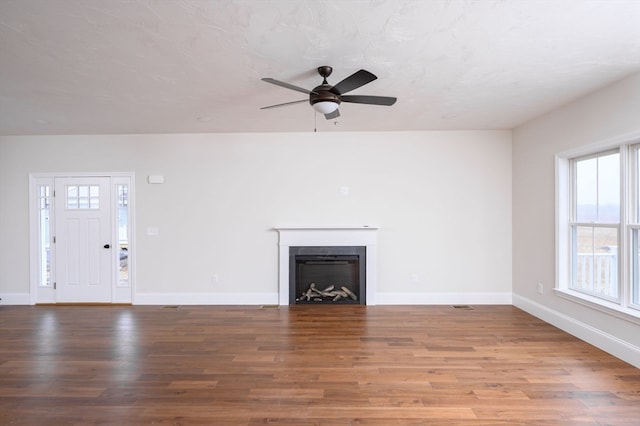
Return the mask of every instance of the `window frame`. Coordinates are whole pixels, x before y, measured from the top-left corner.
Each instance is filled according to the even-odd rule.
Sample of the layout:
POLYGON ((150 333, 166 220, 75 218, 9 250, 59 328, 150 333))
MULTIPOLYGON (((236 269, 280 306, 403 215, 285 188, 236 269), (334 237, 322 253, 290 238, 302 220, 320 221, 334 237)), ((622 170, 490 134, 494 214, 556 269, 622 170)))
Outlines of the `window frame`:
POLYGON ((629 205, 628 210, 629 219, 626 232, 628 240, 629 283, 626 289, 628 293, 627 297, 629 308, 640 311, 640 258, 634 255, 635 251, 634 242, 637 238, 640 247, 640 144, 640 140, 628 145, 629 154, 628 159, 630 165, 627 178, 629 191, 628 194, 629 205), (634 280, 637 280, 637 287, 635 291, 637 293, 638 303, 634 302, 634 280))
MULTIPOLYGON (((569 158, 570 178, 569 185, 570 197, 569 236, 570 270, 570 279, 567 287, 578 292, 615 303, 620 303, 623 294, 622 290, 623 282, 620 272, 623 268, 622 253, 624 253, 625 247, 623 235, 624 219, 622 199, 624 191, 623 172, 625 160, 624 148, 620 147, 616 149, 610 149, 589 154, 569 158), (603 157, 617 154, 619 157, 619 191, 620 203, 617 222, 600 221, 597 217, 595 221, 578 221, 578 200, 576 188, 576 184, 578 177, 577 162, 595 159, 598 160, 603 157), (579 228, 590 228, 593 232, 597 229, 610 229, 615 230, 617 243, 617 298, 600 293, 577 288, 576 272, 577 266, 575 262, 578 254, 575 246, 576 233, 579 228)), ((597 196, 596 205, 596 212, 599 212, 600 202, 597 196)))
MULTIPOLYGON (((555 159, 556 219, 555 223, 556 275, 554 294, 577 303, 640 325, 640 305, 632 303, 634 263, 632 257, 633 229, 638 229, 638 237, 640 241, 640 218, 631 206, 637 206, 638 186, 637 178, 640 173, 638 162, 634 162, 634 154, 640 156, 640 132, 635 132, 595 144, 556 154, 555 159), (572 233, 573 227, 582 225, 591 226, 618 227, 618 298, 614 300, 580 291, 572 288, 573 272, 573 244, 572 233), (574 185, 576 174, 574 165, 576 161, 604 155, 615 152, 620 152, 620 213, 619 224, 602 222, 584 223, 575 221, 575 196, 574 185)), ((635 265, 637 272, 640 272, 640 265, 635 265)))

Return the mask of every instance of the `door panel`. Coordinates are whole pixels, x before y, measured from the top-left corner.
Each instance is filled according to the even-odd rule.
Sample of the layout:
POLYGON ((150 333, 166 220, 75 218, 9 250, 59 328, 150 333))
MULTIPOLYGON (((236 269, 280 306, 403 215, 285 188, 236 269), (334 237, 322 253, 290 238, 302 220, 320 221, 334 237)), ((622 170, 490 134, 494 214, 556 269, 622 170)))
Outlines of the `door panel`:
POLYGON ((112 302, 112 280, 114 264, 111 251, 111 234, 110 177, 80 177, 76 178, 56 178, 55 182, 56 284, 56 302, 112 302))
POLYGON ((80 230, 80 221, 74 218, 69 218, 60 223, 61 229, 59 240, 62 242, 60 246, 64 249, 64 253, 60 252, 61 258, 66 263, 58 265, 59 270, 65 272, 67 285, 80 285, 80 230))

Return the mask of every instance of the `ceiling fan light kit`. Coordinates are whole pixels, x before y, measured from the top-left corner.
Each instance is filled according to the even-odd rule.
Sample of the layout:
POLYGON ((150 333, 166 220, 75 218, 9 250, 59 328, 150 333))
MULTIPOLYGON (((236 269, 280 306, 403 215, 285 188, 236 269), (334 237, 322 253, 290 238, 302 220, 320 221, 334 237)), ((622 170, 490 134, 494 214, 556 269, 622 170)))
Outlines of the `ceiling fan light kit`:
POLYGON ((337 102, 331 101, 319 101, 315 103, 312 103, 313 108, 317 111, 323 114, 328 114, 333 112, 338 109, 339 106, 337 102))
MULTIPOLYGON (((266 82, 300 92, 305 93, 309 95, 309 102, 315 110, 325 115, 327 120, 336 118, 340 116, 339 109, 339 105, 343 102, 390 106, 394 104, 397 99, 393 97, 358 95, 342 96, 347 93, 369 83, 377 78, 374 74, 362 69, 344 79, 334 86, 330 85, 327 81, 327 77, 332 74, 332 67, 328 66, 320 66, 317 70, 323 80, 322 84, 316 87, 312 90, 308 90, 291 84, 270 78, 264 78, 261 80, 266 82)), ((300 100, 260 108, 266 109, 305 102, 307 100, 300 100)))

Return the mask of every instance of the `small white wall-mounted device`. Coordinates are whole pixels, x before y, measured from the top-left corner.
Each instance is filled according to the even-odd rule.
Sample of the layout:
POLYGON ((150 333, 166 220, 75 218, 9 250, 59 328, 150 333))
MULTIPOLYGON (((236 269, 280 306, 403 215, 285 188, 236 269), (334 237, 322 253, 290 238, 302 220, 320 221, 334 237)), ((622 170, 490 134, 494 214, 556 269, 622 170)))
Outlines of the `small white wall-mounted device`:
POLYGON ((151 184, 163 184, 165 180, 164 176, 162 175, 149 175, 148 178, 148 183, 151 184))

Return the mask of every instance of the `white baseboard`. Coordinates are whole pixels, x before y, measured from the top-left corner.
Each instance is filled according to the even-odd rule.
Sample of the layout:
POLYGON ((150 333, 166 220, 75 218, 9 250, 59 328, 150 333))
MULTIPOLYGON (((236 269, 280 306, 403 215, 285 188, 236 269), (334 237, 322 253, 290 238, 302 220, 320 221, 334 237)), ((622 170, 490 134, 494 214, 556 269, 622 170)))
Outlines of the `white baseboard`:
MULTIPOLYGON (((133 305, 246 305, 279 304, 278 292, 271 293, 135 293, 133 305)), ((477 305, 488 304, 512 305, 512 293, 404 293, 380 292, 375 295, 375 304, 382 305, 435 305, 458 304, 473 304, 477 305)), ((27 305, 31 304, 29 293, 5 293, 0 295, 0 304, 11 305, 27 305)))
POLYGON ((640 369, 640 348, 594 327, 577 320, 562 313, 551 309, 527 298, 513 294, 513 305, 538 318, 592 345, 597 347, 610 354, 640 369))
POLYGON ((134 295, 134 305, 257 305, 278 304, 278 292, 272 293, 138 293, 134 295))
MULTIPOLYGON (((279 304, 278 293, 272 293, 136 293, 133 305, 246 305, 279 304)), ((473 304, 480 305, 485 304, 512 305, 512 293, 376 293, 375 298, 375 304, 380 305, 435 305, 458 304, 473 304)))
POLYGON ((376 305, 460 305, 485 305, 489 304, 504 305, 512 305, 512 292, 498 293, 429 293, 425 292, 417 293, 406 293, 378 292, 375 297, 376 305))
POLYGON ((30 305, 31 303, 30 293, 0 293, 0 305, 30 305))

